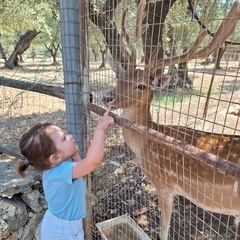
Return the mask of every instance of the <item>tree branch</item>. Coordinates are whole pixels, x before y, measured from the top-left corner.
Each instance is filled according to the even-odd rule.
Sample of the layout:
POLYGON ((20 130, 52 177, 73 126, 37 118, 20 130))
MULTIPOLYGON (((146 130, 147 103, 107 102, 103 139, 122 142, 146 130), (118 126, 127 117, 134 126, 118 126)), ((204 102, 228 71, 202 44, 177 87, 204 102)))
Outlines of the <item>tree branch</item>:
POLYGON ((18 148, 14 146, 6 144, 0 143, 0 154, 5 153, 11 156, 18 157, 16 158, 21 158, 23 157, 20 152, 18 148))
POLYGON ((48 95, 62 99, 64 99, 64 88, 55 86, 46 85, 39 83, 30 82, 19 80, 7 78, 0 76, 0 86, 4 86, 9 87, 20 89, 28 91, 38 92, 39 93, 48 95))
POLYGON ((117 30, 116 24, 113 20, 113 16, 116 9, 118 5, 122 0, 107 0, 99 12, 95 11, 94 6, 89 2, 89 17, 92 22, 97 26, 98 26, 102 33, 105 38, 107 45, 109 48, 113 58, 118 60, 119 62, 126 63, 126 61, 123 57, 119 46, 119 39, 120 35, 117 30))

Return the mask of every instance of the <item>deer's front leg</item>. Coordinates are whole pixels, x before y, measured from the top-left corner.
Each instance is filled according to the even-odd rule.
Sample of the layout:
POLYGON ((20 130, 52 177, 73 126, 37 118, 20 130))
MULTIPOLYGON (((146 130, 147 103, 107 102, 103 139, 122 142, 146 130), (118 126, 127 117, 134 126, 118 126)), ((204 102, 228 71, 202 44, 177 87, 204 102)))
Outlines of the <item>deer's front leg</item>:
POLYGON ((173 203, 174 199, 174 195, 171 189, 167 188, 163 190, 158 190, 159 206, 160 204, 161 211, 160 215, 161 219, 161 230, 160 237, 161 235, 161 240, 167 240, 169 231, 171 218, 172 212, 173 203))

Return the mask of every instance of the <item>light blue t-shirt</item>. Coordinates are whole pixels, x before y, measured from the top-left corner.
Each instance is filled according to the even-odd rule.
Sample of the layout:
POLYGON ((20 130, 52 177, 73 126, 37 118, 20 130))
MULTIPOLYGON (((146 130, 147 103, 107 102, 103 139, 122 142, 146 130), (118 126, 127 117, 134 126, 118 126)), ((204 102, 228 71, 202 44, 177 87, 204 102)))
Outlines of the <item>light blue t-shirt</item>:
POLYGON ((57 166, 44 172, 42 177, 43 181, 43 186, 46 200, 48 204, 48 210, 53 214, 59 218, 70 221, 78 220, 86 216, 86 204, 85 200, 86 190, 85 182, 83 178, 79 178, 72 181, 72 168, 75 163, 70 161, 66 161, 68 162, 64 162, 57 166))

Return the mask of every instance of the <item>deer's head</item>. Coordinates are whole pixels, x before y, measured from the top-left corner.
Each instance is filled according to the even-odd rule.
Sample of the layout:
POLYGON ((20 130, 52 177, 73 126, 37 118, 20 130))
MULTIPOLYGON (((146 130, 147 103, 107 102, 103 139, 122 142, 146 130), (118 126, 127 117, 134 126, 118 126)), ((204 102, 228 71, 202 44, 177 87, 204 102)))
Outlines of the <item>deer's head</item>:
POLYGON ((146 66, 144 69, 134 69, 131 71, 126 70, 118 75, 116 87, 114 88, 103 96, 103 102, 108 105, 112 105, 113 108, 134 108, 140 104, 150 104, 152 99, 153 91, 157 88, 164 88, 168 83, 170 81, 170 77, 166 75, 159 77, 154 77, 154 74, 149 67, 146 66), (160 80, 157 78, 160 78, 161 85, 158 87, 157 84, 160 80))
POLYGON ((222 46, 226 39, 233 34, 237 23, 236 19, 239 19, 238 6, 238 2, 234 3, 235 7, 233 6, 225 19, 224 19, 208 45, 202 49, 199 49, 200 44, 207 34, 207 30, 201 30, 199 35, 193 44, 189 47, 187 51, 182 54, 169 58, 158 60, 156 60, 160 46, 158 44, 151 54, 148 62, 142 70, 137 68, 136 46, 136 42, 146 30, 148 26, 147 24, 141 25, 146 15, 144 11, 146 4, 146 0, 141 0, 138 6, 136 17, 136 25, 134 37, 130 37, 125 27, 125 20, 127 9, 123 12, 121 23, 121 32, 119 41, 122 54, 124 55, 128 63, 127 69, 125 70, 120 62, 110 58, 109 63, 112 69, 117 75, 117 85, 103 97, 103 102, 108 105, 112 105, 115 108, 120 108, 129 109, 138 107, 140 105, 148 105, 151 103, 153 90, 159 88, 163 89, 167 86, 170 80, 170 76, 162 74, 157 77, 155 73, 157 69, 163 69, 164 67, 189 61, 190 59, 205 58, 222 46), (127 45, 127 48, 124 44, 124 41, 127 45))

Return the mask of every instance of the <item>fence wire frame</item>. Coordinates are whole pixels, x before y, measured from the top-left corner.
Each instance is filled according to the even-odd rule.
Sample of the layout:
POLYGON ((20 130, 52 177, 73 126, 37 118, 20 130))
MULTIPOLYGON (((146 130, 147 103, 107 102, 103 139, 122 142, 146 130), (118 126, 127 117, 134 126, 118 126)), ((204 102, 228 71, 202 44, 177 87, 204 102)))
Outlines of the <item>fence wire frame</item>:
MULTIPOLYGON (((87 58, 88 60, 87 43, 87 26, 86 21, 87 13, 87 1, 79 1, 74 0, 70 1, 60 1, 62 38, 63 49, 64 81, 64 90, 66 103, 67 119, 67 124, 68 132, 72 133, 77 144, 78 144, 80 151, 80 156, 85 156, 89 142, 89 132, 86 124, 89 122, 89 117, 87 113, 84 114, 84 106, 89 101, 88 80, 88 76, 87 72, 88 68, 87 58)), ((87 239, 91 239, 91 189, 91 176, 85 177, 87 189, 86 199, 87 205, 87 215, 83 221, 85 237, 87 239)))
MULTIPOLYGON (((24 62, 19 63, 22 67, 11 70, 4 67, 4 62, 1 58, 0 65, 0 85, 0 130, 3 136, 0 144, 5 144, 17 147, 20 136, 30 127, 37 122, 52 122, 56 124, 59 122, 59 126, 64 129, 66 129, 65 101, 63 99, 62 88, 63 90, 63 77, 61 63, 61 56, 57 55, 58 65, 53 65, 52 59, 43 51, 37 51, 37 55, 33 61, 31 57, 31 51, 27 51, 22 55, 24 62), (49 86, 50 91, 48 96, 48 88, 46 88, 45 95, 43 89, 45 85, 49 86), (56 91, 56 95, 51 94, 51 90, 56 91)), ((8 50, 7 57, 11 53, 11 49, 8 50)))
MULTIPOLYGON (((236 97, 238 89, 237 85, 239 62, 232 59, 238 59, 237 48, 231 45, 224 54, 222 64, 224 70, 216 70, 213 82, 220 81, 214 87, 210 96, 210 103, 207 112, 207 117, 203 118, 203 111, 206 106, 208 88, 206 81, 211 82, 212 70, 215 65, 207 58, 201 61, 190 60, 188 71, 179 69, 177 73, 183 73, 185 81, 180 86, 173 82, 171 87, 157 92, 154 99, 151 103, 151 113, 155 122, 163 124, 164 132, 175 138, 183 134, 182 141, 189 139, 194 142, 195 137, 188 134, 187 130, 180 130, 176 132, 174 126, 187 126, 203 136, 207 130, 212 139, 217 134, 226 134, 233 135, 232 141, 239 136, 239 121, 238 110, 239 104, 236 97), (194 79, 194 90, 185 87, 189 84, 186 78, 194 79), (231 73, 230 69, 236 69, 236 73, 231 73), (163 98, 164 102, 160 102, 157 98, 163 98), (227 88, 228 95, 224 96, 227 88)), ((159 213, 158 200, 153 187, 145 196, 142 185, 150 187, 148 179, 141 173, 141 169, 129 148, 125 145, 121 147, 124 141, 116 125, 110 134, 111 140, 107 142, 106 154, 103 165, 93 174, 93 195, 98 199, 93 208, 93 223, 103 221, 127 213, 145 230, 152 239, 159 239, 161 231, 159 213), (120 143, 119 150, 115 149, 116 153, 108 155, 112 148, 116 148, 120 143), (129 191, 127 201, 124 196, 125 189, 129 191), (114 180, 109 166, 114 167, 114 180), (137 177, 131 167, 136 166, 137 172, 137 177), (122 156, 126 156, 126 162, 122 161, 122 156), (136 204, 139 197, 141 202, 136 204), (103 183, 97 185, 98 180, 103 183), (132 192, 131 188, 138 189, 132 192), (114 133, 116 139, 112 140, 114 133)), ((206 239, 236 239, 240 236, 235 232, 234 217, 222 214, 230 211, 223 209, 220 213, 215 214, 208 210, 204 210, 182 197, 175 197, 174 207, 169 234, 170 239, 196 239, 202 237, 206 239)), ((95 0, 95 5, 101 15, 103 8, 106 16, 115 16, 116 28, 106 27, 104 32, 113 31, 108 43, 111 54, 118 53, 119 42, 114 39, 116 29, 121 33, 120 22, 121 15, 127 5, 129 17, 126 23, 128 29, 133 29, 136 10, 135 3, 130 4, 123 1, 119 6, 113 5, 111 9, 95 0)), ((105 69, 97 69, 101 62, 94 63, 91 58, 90 63, 90 84, 93 94, 93 103, 102 107, 102 95, 116 85, 114 81, 115 74, 109 68, 108 63, 105 69)), ((184 28, 179 36, 179 30, 173 25, 188 23, 194 29, 196 23, 190 19, 186 3, 184 6, 182 22, 173 21, 169 18, 161 25, 173 27, 173 38, 180 38, 176 48, 177 52, 185 45, 183 37, 184 28)), ((214 23, 223 19, 223 17, 211 15, 206 22, 211 31, 215 31, 214 23)), ((148 42, 154 38, 155 31, 151 31, 152 37, 146 38, 142 45, 154 50, 154 44, 148 42)), ((156 4, 147 5, 147 12, 151 11, 153 5, 161 5, 165 1, 156 1, 156 4)), ((99 233, 93 225, 93 239, 100 239, 99 233)), ((169 54, 173 56, 172 49, 164 42, 162 47, 169 50, 169 54)), ((192 30, 187 47, 194 41, 194 32, 192 30)), ((135 71, 131 70, 125 80, 129 82, 135 71)), ((94 19, 94 12, 90 10, 89 18, 94 19)), ((199 181, 208 182, 207 175, 199 181)), ((161 156, 163 161, 167 163, 169 158, 161 156)), ((235 31, 231 40, 237 39, 235 31)), ((159 8, 153 8, 156 15, 159 8)), ((144 64, 138 63, 138 67, 142 68, 144 64)), ((130 101, 131 97, 123 96, 130 101)), ((151 22, 152 26, 159 22, 151 22)), ((204 47, 204 42, 199 48, 204 47)), ((230 154, 225 160, 230 159, 230 154)), ((171 67, 164 71, 170 71, 171 67)), ((139 112, 139 118, 143 117, 139 112)), ((96 45, 100 46, 99 40, 96 45)), ((117 110, 118 115, 122 113, 117 110)), ((174 1, 179 7, 179 3, 174 1)), ((91 40, 91 30, 89 34, 91 40)), ((232 146, 236 143, 231 142, 232 146)), ((101 32, 98 37, 101 38, 101 32)))
MULTIPOLYGON (((19 153, 18 145, 19 140, 23 133, 27 131, 30 127, 39 122, 50 122, 57 125, 66 131, 66 115, 65 102, 62 97, 63 80, 62 57, 60 51, 56 56, 56 63, 53 59, 43 45, 36 47, 36 54, 33 58, 31 51, 34 44, 32 41, 30 48, 21 55, 23 61, 18 62, 20 66, 13 69, 9 69, 5 67, 5 61, 0 56, 0 130, 1 134, 0 147, 1 156, 0 163, 2 168, 8 163, 7 171, 2 172, 1 183, 1 207, 3 206, 2 203, 6 197, 3 192, 5 188, 5 181, 8 181, 10 187, 16 190, 10 191, 15 194, 12 197, 8 196, 10 202, 20 200, 20 196, 26 189, 23 182, 19 176, 15 175, 15 164, 24 157, 19 153), (51 94, 55 91, 60 94, 51 94), (46 92, 41 91, 45 87, 46 92), (15 158, 8 156, 14 156, 15 158)), ((22 224, 15 215, 16 226, 12 230, 3 219, 6 212, 1 211, 1 226, 6 225, 1 230, 1 237, 8 239, 10 238, 19 239, 23 236, 25 231, 27 231, 25 237, 32 239, 34 234, 35 229, 40 222, 45 210, 46 206, 42 201, 44 197, 42 191, 35 190, 39 194, 36 200, 40 202, 39 206, 41 205, 40 209, 41 213, 33 211, 28 206, 25 212, 21 212, 21 217, 27 219, 22 224), (28 231, 28 224, 30 219, 35 219, 30 231, 28 231), (20 233, 15 235, 16 231, 20 233)), ((9 59, 20 36, 21 30, 16 37, 13 30, 10 35, 1 34, 1 43, 6 49, 6 56, 9 59)), ((36 182, 41 177, 29 170, 26 175, 31 179, 31 174, 34 174, 33 181, 30 180, 28 185, 29 191, 36 182)), ((23 200, 20 205, 25 204, 23 200)), ((3 15, 0 16, 5 19, 3 15)))

